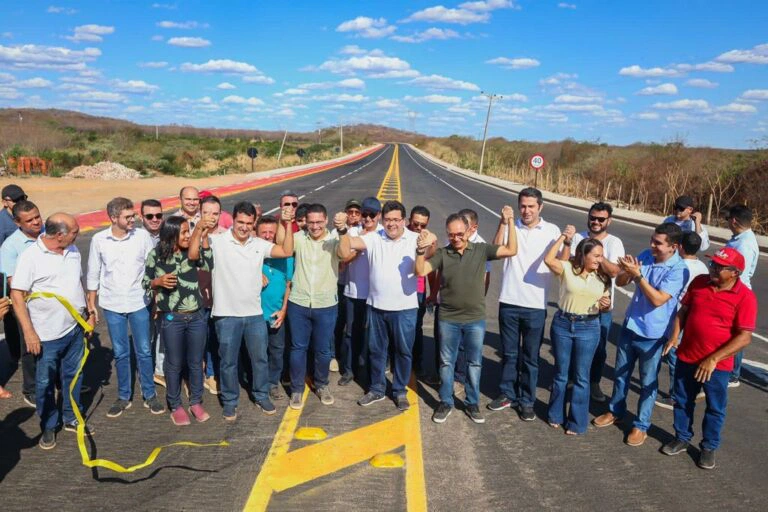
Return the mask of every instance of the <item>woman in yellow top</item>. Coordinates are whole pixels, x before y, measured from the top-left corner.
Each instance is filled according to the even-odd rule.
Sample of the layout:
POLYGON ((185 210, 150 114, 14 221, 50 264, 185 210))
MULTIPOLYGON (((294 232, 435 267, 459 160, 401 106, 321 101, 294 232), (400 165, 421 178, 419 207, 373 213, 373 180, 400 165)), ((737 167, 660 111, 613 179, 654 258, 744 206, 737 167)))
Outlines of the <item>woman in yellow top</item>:
POLYGON ((558 253, 568 234, 576 229, 568 225, 563 233, 546 254, 544 261, 547 266, 559 279, 559 293, 558 310, 552 321, 550 335, 555 357, 555 375, 549 403, 548 421, 553 428, 559 428, 565 421, 566 391, 570 368, 574 379, 567 422, 565 426, 567 435, 583 434, 587 430, 590 386, 589 380, 591 363, 600 338, 599 311, 610 307, 610 278, 602 270, 603 246, 599 240, 586 238, 579 243, 571 260, 558 260, 558 253))

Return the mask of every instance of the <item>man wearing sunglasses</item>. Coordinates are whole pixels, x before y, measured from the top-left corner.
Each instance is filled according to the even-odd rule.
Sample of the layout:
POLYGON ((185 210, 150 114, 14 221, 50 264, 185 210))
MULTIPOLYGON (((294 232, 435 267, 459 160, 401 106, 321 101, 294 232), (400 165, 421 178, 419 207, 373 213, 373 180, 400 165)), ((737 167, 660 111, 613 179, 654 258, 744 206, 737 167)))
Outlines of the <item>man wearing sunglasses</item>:
MULTIPOLYGON (((419 307, 418 307, 415 337, 413 348, 413 368, 417 376, 421 377, 423 374, 423 363, 422 359, 423 349, 423 319, 425 315, 427 307, 427 298, 426 293, 428 276, 419 276, 417 289, 419 307)), ((430 218, 430 212, 425 206, 417 205, 412 208, 410 214, 408 228, 411 231, 418 234, 427 229, 430 218)), ((437 290, 435 289, 433 294, 436 298, 437 290)), ((436 366, 436 370, 439 371, 439 366, 436 366)))
MULTIPOLYGON (((163 214, 161 202, 155 199, 146 199, 141 202, 140 211, 142 223, 145 230, 150 236, 153 247, 156 247, 159 241, 159 234, 163 221, 163 214)), ((160 327, 161 319, 154 316, 154 296, 147 298, 150 302, 147 306, 151 319, 151 339, 154 346, 155 364, 153 381, 157 384, 165 387, 166 383, 165 380, 163 367, 164 361, 164 351, 160 337, 160 327)))
POLYGON ((6 185, 2 190, 2 198, 3 208, 0 214, 0 245, 11 235, 19 229, 13 218, 12 210, 16 202, 22 201, 28 199, 22 188, 14 184, 6 185))
POLYGON ((593 359, 590 374, 590 391, 591 399, 596 402, 605 402, 607 398, 600 388, 600 381, 607 356, 606 347, 612 321, 612 311, 615 293, 615 278, 621 270, 617 262, 626 255, 622 241, 614 235, 608 233, 608 229, 611 223, 613 207, 609 204, 604 202, 598 202, 592 205, 588 213, 587 230, 576 234, 570 239, 566 238, 560 260, 568 260, 571 255, 571 247, 577 246, 583 239, 590 238, 598 240, 602 243, 604 251, 601 266, 603 271, 612 278, 611 295, 611 306, 609 310, 600 312, 600 340, 593 359))
POLYGON ((696 232, 702 239, 701 251, 705 251, 709 248, 710 244, 708 232, 702 223, 702 213, 695 210, 695 204, 692 197, 683 195, 677 198, 674 203, 674 214, 666 218, 663 222, 671 222, 677 224, 685 232, 696 232))
MULTIPOLYGON (((674 426, 676 437, 662 448, 662 454, 675 455, 686 451, 693 436, 694 411, 697 394, 703 389, 706 394, 706 408, 703 420, 701 450, 697 465, 703 469, 713 469, 715 465, 715 453, 720 443, 720 434, 725 421, 729 377, 734 365, 734 355, 744 349, 750 342, 755 327, 757 314, 757 301, 755 295, 740 279, 740 275, 745 269, 745 259, 735 248, 725 247, 711 257, 708 275, 699 276, 692 281, 681 303, 681 307, 675 319, 675 331, 683 330, 683 336, 677 351, 678 360, 674 377, 674 426)), ((669 340, 664 348, 665 354, 678 345, 678 341, 675 337, 669 340)))
MULTIPOLYGON (((299 199, 297 194, 290 189, 286 189, 280 193, 279 209, 287 207, 291 207, 293 212, 292 225, 292 229, 294 233, 298 232, 300 228, 299 224, 295 221, 298 213, 297 209, 299 205, 299 199)), ((281 243, 281 239, 278 237, 278 243, 281 243)))
POLYGON ((156 246, 159 241, 159 234, 163 219, 162 204, 157 199, 147 199, 142 201, 140 209, 141 218, 144 228, 150 235, 153 245, 156 246))

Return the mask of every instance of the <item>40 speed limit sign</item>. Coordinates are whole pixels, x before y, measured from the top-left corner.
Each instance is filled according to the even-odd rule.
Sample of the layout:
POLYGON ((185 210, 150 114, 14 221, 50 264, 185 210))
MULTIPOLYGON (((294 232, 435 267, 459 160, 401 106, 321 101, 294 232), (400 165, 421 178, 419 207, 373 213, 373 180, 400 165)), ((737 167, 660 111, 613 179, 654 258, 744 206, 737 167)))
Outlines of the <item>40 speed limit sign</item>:
POLYGON ((531 167, 537 171, 541 170, 545 164, 545 160, 543 155, 537 153, 532 156, 529 162, 531 167))

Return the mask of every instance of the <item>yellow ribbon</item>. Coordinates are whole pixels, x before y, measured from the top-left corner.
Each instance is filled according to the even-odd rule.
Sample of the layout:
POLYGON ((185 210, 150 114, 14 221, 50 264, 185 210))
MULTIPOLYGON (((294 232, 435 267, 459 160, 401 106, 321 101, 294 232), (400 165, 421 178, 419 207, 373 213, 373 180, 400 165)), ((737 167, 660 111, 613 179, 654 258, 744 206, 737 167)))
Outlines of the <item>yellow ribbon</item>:
MULTIPOLYGON (((144 462, 129 467, 125 467, 115 462, 105 459, 92 459, 89 454, 85 443, 85 421, 73 396, 74 388, 81 374, 89 353, 86 337, 83 336, 84 353, 79 366, 70 384, 69 391, 69 396, 77 421, 77 428, 76 433, 78 446, 81 456, 83 465, 90 468, 100 467, 121 473, 131 473, 153 464, 160 453, 163 449, 174 446, 208 447, 221 446, 229 446, 228 442, 224 441, 206 444, 184 441, 155 447, 144 462)), ((92 332, 93 328, 70 303, 67 299, 57 294, 48 292, 34 292, 27 297, 27 301, 40 298, 55 299, 66 309, 84 330, 86 334, 92 332)))

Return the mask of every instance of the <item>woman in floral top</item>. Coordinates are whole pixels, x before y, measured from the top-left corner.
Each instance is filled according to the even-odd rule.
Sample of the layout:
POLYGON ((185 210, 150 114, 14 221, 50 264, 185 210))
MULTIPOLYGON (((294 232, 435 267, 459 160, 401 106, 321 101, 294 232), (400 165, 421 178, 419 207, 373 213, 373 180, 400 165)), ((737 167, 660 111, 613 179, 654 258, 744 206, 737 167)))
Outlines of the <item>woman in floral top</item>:
POLYGON ((204 242, 200 258, 195 261, 188 259, 189 248, 198 248, 213 223, 203 219, 197 225, 194 231, 190 234, 189 224, 184 218, 174 216, 166 219, 160 229, 158 246, 148 254, 143 282, 144 289, 154 291, 157 314, 161 317, 161 334, 165 350, 164 370, 167 386, 167 399, 174 425, 190 425, 190 417, 182 406, 180 393, 181 375, 185 362, 188 369, 190 391, 189 402, 189 412, 201 423, 211 417, 202 407, 203 381, 202 365, 207 333, 207 328, 198 278, 198 270, 210 271, 214 265, 211 252, 204 242))

